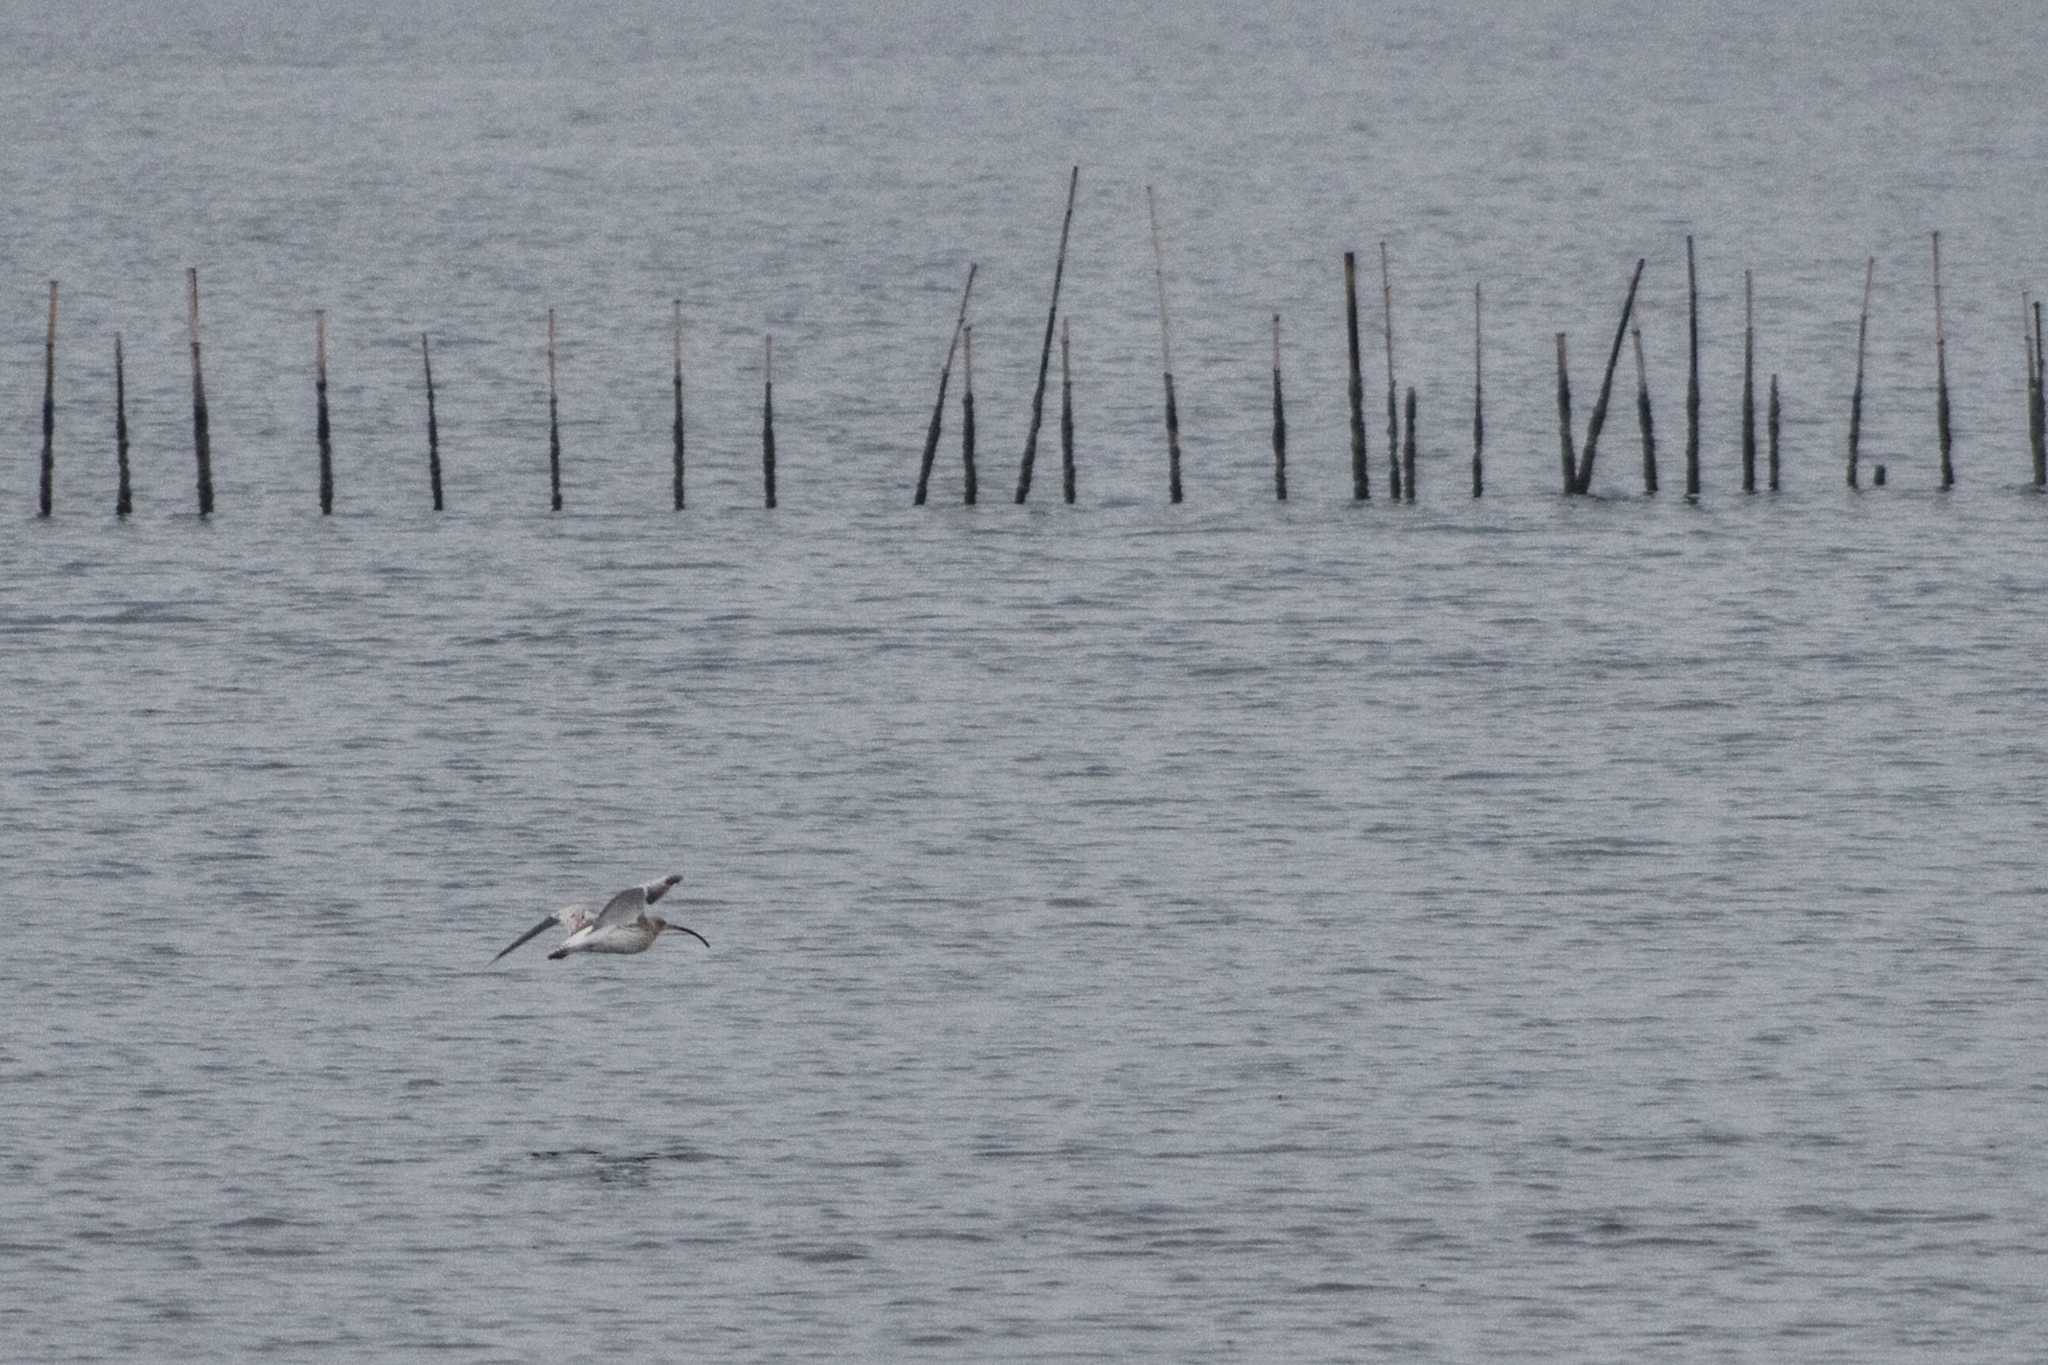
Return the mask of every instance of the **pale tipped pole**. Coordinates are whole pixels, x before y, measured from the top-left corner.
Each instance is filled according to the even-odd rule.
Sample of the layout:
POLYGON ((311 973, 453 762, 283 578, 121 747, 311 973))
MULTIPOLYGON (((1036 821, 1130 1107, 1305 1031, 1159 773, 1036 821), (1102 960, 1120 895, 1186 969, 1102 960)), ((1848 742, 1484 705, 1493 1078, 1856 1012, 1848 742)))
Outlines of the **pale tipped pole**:
POLYGON ((196 268, 188 268, 188 313, 192 370, 193 418, 197 480, 198 509, 201 516, 209 516, 213 509, 213 484, 212 480, 209 417, 202 372, 198 281, 196 268))
POLYGON ((1154 189, 1147 184, 1146 194, 1155 267, 1155 277, 1161 332, 1165 404, 1165 417, 1169 458, 1169 495, 1171 503, 1178 504, 1183 500, 1179 427, 1170 344, 1170 335, 1164 278, 1163 257, 1154 189))
POLYGON ((961 397, 962 451, 964 482, 963 502, 970 507, 978 502, 978 480, 976 462, 976 426, 972 360, 973 327, 969 325, 963 329, 962 337, 964 345, 963 389, 961 397))
POLYGON ((1571 394, 1568 373, 1566 332, 1556 332, 1555 337, 1557 376, 1557 403, 1560 432, 1563 490, 1567 496, 1576 493, 1577 461, 1574 446, 1571 412, 1571 394))
POLYGON ((1382 299, 1384 348, 1387 372, 1386 407, 1390 468, 1390 497, 1397 502, 1403 501, 1403 473, 1398 416, 1391 313, 1391 291, 1389 258, 1386 241, 1382 240, 1379 245, 1382 267, 1382 299))
POLYGON ((117 331, 114 341, 116 398, 117 516, 125 517, 132 513, 132 504, 129 451, 130 443, 125 398, 125 369, 122 336, 117 331))
POLYGON ((1057 257, 1053 287, 1025 448, 1020 465, 1019 479, 1014 500, 1019 506, 1027 501, 1033 474, 1037 441, 1042 423, 1044 394, 1047 381, 1055 322, 1058 316, 1058 300, 1064 269, 1077 189, 1079 166, 1072 168, 1057 257))
POLYGON ((1937 382, 1937 420, 1941 470, 1941 488, 1950 489, 1955 481, 1952 454, 1951 406, 1945 359, 1945 330, 1940 261, 1940 231, 1934 231, 1931 236, 1936 332, 1937 382))
POLYGON ((41 412, 41 443, 39 489, 39 516, 47 518, 52 514, 54 471, 54 377, 59 298, 59 282, 52 279, 49 283, 45 359, 45 381, 41 412))
POLYGON ((319 501, 322 515, 332 515, 334 486, 332 463, 331 432, 328 400, 327 334, 325 310, 316 310, 316 436, 319 460, 319 501))
POLYGON ((1286 458, 1287 433, 1284 406, 1281 359, 1281 314, 1275 311, 1271 320, 1272 354, 1272 434, 1276 501, 1287 501, 1286 458))
POLYGON ((550 308, 547 314, 546 362, 548 386, 550 488, 551 492, 551 510, 561 512, 563 505, 561 486, 561 449, 558 418, 556 325, 555 310, 550 308))
POLYGON ((1688 385, 1686 401, 1687 431, 1686 460, 1686 497, 1696 499, 1701 492, 1699 449, 1700 405, 1698 298, 1693 235, 1687 235, 1688 322, 1688 385))
POLYGON ((921 506, 926 505, 930 475, 933 469, 942 432, 943 416, 954 358, 965 328, 970 299, 978 268, 976 263, 970 262, 947 352, 942 367, 937 397, 929 423, 912 505, 921 506))
POLYGON ((1755 335, 1753 313, 1753 271, 1745 269, 1745 284, 1744 370, 1742 404, 1742 424, 1743 492, 1749 495, 1756 492, 1756 411, 1754 383, 1755 335))
POLYGON ((682 301, 678 298, 673 300, 672 327, 672 387, 673 409, 672 436, 672 480, 673 510, 682 511, 686 506, 685 483, 686 457, 684 392, 682 362, 682 301))
POLYGON ((1474 388, 1473 411, 1473 452, 1471 474, 1472 497, 1477 498, 1483 496, 1484 482, 1483 457, 1485 429, 1484 420, 1482 302, 1482 286, 1475 282, 1474 295, 1474 388))
POLYGON ((444 507, 441 464, 438 445, 438 427, 435 398, 435 391, 428 334, 422 331, 421 340, 426 396, 428 463, 433 510, 440 512, 444 507))
POLYGON ((764 335, 764 372, 762 450, 764 493, 764 507, 774 509, 777 505, 776 482, 776 449, 774 431, 773 392, 773 350, 772 334, 764 335))
POLYGON ((1871 255, 1866 262, 1866 277, 1859 320, 1855 375, 1849 424, 1846 481, 1851 489, 1859 489, 1859 446, 1862 421, 1868 323, 1874 275, 1875 258, 1871 255))
POLYGON ((1063 316, 1060 321, 1061 383, 1061 407, 1060 424, 1063 496, 1066 505, 1074 505, 1076 498, 1075 431, 1070 356, 1070 337, 1069 320, 1063 316))
POLYGON ((1357 301, 1355 252, 1346 251, 1344 255, 1348 360, 1349 427, 1354 501, 1369 501, 1370 495, 1364 417, 1357 301))
POLYGON ((1768 491, 1775 493, 1780 491, 1780 470, 1779 447, 1781 419, 1778 376, 1774 371, 1769 378, 1767 425, 1768 491))
POLYGON ((1653 496, 1658 492, 1658 477, 1652 408, 1647 382, 1644 354, 1640 328, 1635 326, 1631 331, 1638 383, 1637 390, 1637 412, 1642 443, 1642 464, 1644 491, 1646 495, 1653 496))
POLYGON ((1633 303, 1646 262, 1646 258, 1638 258, 1614 337, 1595 406, 1591 415, 1584 449, 1579 461, 1572 492, 1583 495, 1590 492, 1598 440, 1603 429, 1610 400, 1613 378, 1632 314, 1633 303))

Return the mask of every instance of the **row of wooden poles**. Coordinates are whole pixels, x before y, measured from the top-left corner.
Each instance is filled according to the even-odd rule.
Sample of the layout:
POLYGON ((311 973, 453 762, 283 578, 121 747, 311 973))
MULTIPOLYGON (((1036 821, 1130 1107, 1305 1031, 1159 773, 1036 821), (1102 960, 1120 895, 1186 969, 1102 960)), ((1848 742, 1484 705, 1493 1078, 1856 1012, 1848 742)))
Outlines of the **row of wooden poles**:
MULTIPOLYGON (((1646 260, 1636 261, 1583 442, 1575 440, 1566 332, 1555 333, 1562 487, 1566 496, 1588 495, 1622 347, 1633 342, 1644 494, 1655 495, 1659 487, 1656 440, 1640 329, 1631 323, 1646 260)), ((1058 306, 1078 184, 1077 166, 1070 176, 1038 375, 1014 501, 1025 504, 1031 491, 1055 330, 1060 338, 1062 489, 1067 504, 1077 499, 1069 332, 1058 306)), ((979 267, 970 263, 926 435, 913 499, 926 504, 956 356, 962 357, 961 434, 964 503, 978 501, 970 303, 979 267)), ((1394 501, 1416 501, 1416 390, 1408 386, 1404 401, 1396 381, 1391 273, 1386 244, 1380 246, 1390 492, 1394 501)), ((1356 254, 1344 253, 1351 469, 1354 501, 1371 499, 1360 343, 1356 254)), ((2033 485, 2048 489, 2048 346, 2043 346, 2042 303, 2022 295, 2033 485)), ((1156 197, 1146 188, 1160 322, 1169 499, 1183 501, 1182 452, 1156 197)), ((198 511, 207 516, 214 506, 209 421, 202 363, 197 270, 187 271, 198 511)), ((1688 338, 1686 497, 1700 496, 1698 288, 1692 236, 1687 236, 1688 338)), ((1753 276, 1746 270, 1742 419, 1743 492, 1759 491, 1753 276)), ((1955 485, 1938 234, 1932 233, 1937 411, 1941 488, 1955 485)), ((334 496, 325 312, 315 312, 316 424, 321 512, 332 513, 334 496)), ((50 281, 38 514, 52 514, 58 282, 50 281)), ((1870 302, 1875 257, 1867 259, 1848 432, 1846 482, 1861 488, 1860 449, 1870 302)), ((1483 293, 1474 285, 1471 494, 1484 492, 1483 293)), ((681 301, 676 300, 673 321, 673 503, 685 508, 685 424, 681 301)), ((1281 314, 1272 315, 1272 440, 1275 497, 1287 499, 1287 430, 1281 362, 1281 314)), ((777 506, 772 335, 763 338, 762 463, 764 506, 777 506)), ((132 513, 123 343, 114 335, 118 515, 132 513)), ((547 317, 550 496, 553 510, 563 509, 554 310, 547 317)), ((422 332, 429 480, 434 510, 444 506, 430 341, 422 332)), ((1779 490, 1781 407, 1778 374, 1768 377, 1764 479, 1769 492, 1779 490)), ((1872 483, 1883 486, 1887 470, 1874 465, 1872 483)))

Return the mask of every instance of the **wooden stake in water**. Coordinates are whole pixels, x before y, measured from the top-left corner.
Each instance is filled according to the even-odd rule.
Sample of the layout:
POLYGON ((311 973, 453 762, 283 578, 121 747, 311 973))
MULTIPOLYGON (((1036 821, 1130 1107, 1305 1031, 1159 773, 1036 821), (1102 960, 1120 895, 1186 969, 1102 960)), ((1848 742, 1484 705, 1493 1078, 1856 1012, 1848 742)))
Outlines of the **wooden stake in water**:
POLYGON ((1481 285, 1475 283, 1474 296, 1474 319, 1475 325, 1472 483, 1472 496, 1476 498, 1483 496, 1483 455, 1484 439, 1482 327, 1481 323, 1482 295, 1481 285))
POLYGON ((1277 312, 1272 315, 1272 391, 1273 419, 1272 434, 1276 501, 1287 501, 1286 464, 1286 427, 1283 392, 1280 345, 1281 315, 1277 312))
POLYGON ((1859 489, 1859 446, 1863 403, 1867 330, 1874 273, 1874 255, 1866 260, 1866 277, 1859 323, 1856 365, 1848 439, 1847 484, 1852 489, 1859 489))
POLYGON ((196 268, 188 268, 188 310, 192 367, 193 418, 197 474, 198 509, 201 516, 210 515, 213 509, 213 489, 211 468, 209 419, 202 374, 199 311, 199 293, 196 268))
POLYGON ((1743 380, 1742 413, 1743 433, 1742 437, 1743 491, 1748 495, 1756 492, 1756 461, 1757 447, 1755 421, 1754 366, 1753 271, 1745 269, 1745 284, 1744 375, 1743 380))
POLYGON ((1634 300, 1646 262, 1644 258, 1639 258, 1627 293, 1594 409, 1590 418, 1587 438, 1571 491, 1583 495, 1590 491, 1598 440, 1603 429, 1610 399, 1613 376, 1628 328, 1634 300))
POLYGON ((1931 233, 1936 328, 1937 380, 1937 419, 1941 466, 1941 487, 1948 490, 1955 483, 1952 459, 1951 408, 1945 361, 1945 337, 1940 264, 1940 232, 1931 233))
POLYGON ((41 414, 42 443, 41 448, 39 490, 39 516, 48 517, 52 511, 54 462, 54 378, 59 289, 58 281, 52 279, 49 283, 48 317, 45 354, 45 382, 41 414))
POLYGON ((1558 331, 1555 335, 1557 374, 1557 403, 1560 427, 1563 490, 1567 496, 1575 493, 1577 460, 1574 445, 1571 412, 1571 395, 1568 373, 1566 333, 1558 331))
POLYGON ((1779 441, 1781 422, 1778 376, 1775 372, 1770 375, 1767 422, 1768 490, 1773 493, 1780 491, 1779 441))
POLYGON ((1645 495, 1654 496, 1658 490, 1658 476, 1651 400, 1647 386, 1646 371, 1640 327, 1632 328, 1632 340, 1638 378, 1637 407, 1643 454, 1643 480, 1645 495))
POLYGON ((333 502, 333 479, 328 394, 326 323, 324 310, 316 310, 316 435, 319 458, 319 496, 322 515, 331 515, 333 502))
POLYGON ((1060 343, 1062 368, 1060 433, 1061 437, 1063 493, 1065 504, 1073 505, 1076 498, 1076 474, 1075 467, 1073 397, 1070 362, 1070 341, 1068 319, 1062 317, 1060 327, 1060 343))
POLYGON ((772 510, 777 507, 776 479, 776 451, 774 431, 772 351, 772 334, 764 336, 764 386, 762 450, 763 458, 764 506, 772 510))
POLYGON ((1347 251, 1344 256, 1344 270, 1347 305, 1347 324, 1351 454, 1355 501, 1369 500, 1370 496, 1365 432, 1362 413, 1363 392, 1361 372, 1356 283, 1355 253, 1347 251))
POLYGON ((685 510, 685 475, 686 461, 685 414, 682 363, 682 304, 680 298, 673 300, 672 334, 673 352, 672 388, 673 404, 672 453, 673 511, 685 510))
POLYGON ((117 331, 115 338, 116 426, 117 464, 117 516, 128 516, 132 511, 129 452, 129 435, 125 401, 125 375, 122 336, 117 331))
POLYGON ((1181 452, 1163 269, 1163 259, 1153 186, 1146 185, 1146 193, 1151 233, 1162 340, 1162 356, 1165 396, 1165 416, 1169 453, 1169 485, 1170 501, 1175 504, 1182 502, 1181 452))
POLYGON ((2048 356, 2044 356, 2042 342, 2042 307, 2039 299, 2031 302, 2032 320, 2031 343, 2032 447, 2036 488, 2048 487, 2048 381, 2048 356))
POLYGON ((443 495, 441 465, 438 449, 438 429, 435 400, 435 392, 428 335, 423 331, 421 338, 427 409, 427 427, 430 485, 434 511, 443 511, 443 495))
POLYGON ((1687 236, 1687 269, 1689 308, 1688 319, 1689 351, 1687 399, 1686 497, 1695 499, 1700 495, 1699 422, 1700 404, 1698 302, 1693 236, 1687 236))
POLYGON ((1403 470, 1401 456, 1400 433, 1397 417, 1397 402, 1391 318, 1391 292, 1389 259, 1386 244, 1383 239, 1379 244, 1382 263, 1384 348, 1387 368, 1386 412, 1387 416, 1391 483, 1390 496, 1396 503, 1403 500, 1403 470))
POLYGON ((964 480, 964 505, 976 505, 978 498, 978 483, 975 459, 976 430, 972 362, 972 339, 973 329, 970 324, 963 329, 964 353, 963 389, 961 402, 962 412, 962 449, 964 480))
POLYGON ((549 437, 551 509, 558 512, 563 508, 560 465, 561 450, 559 434, 557 393, 556 332, 555 311, 550 307, 547 316, 547 336, 546 359, 548 382, 549 437))
POLYGON ((1417 395, 1414 386, 1408 386, 1405 395, 1405 425, 1402 449, 1403 494, 1405 501, 1411 504, 1415 502, 1417 493, 1416 466, 1416 423, 1417 395))
POLYGON ((914 506, 922 506, 926 504, 929 481, 941 436, 943 414, 954 356, 965 327, 970 298, 978 267, 976 263, 970 262, 946 356, 942 366, 938 395, 929 424, 914 496, 914 506))
POLYGON ((1044 392, 1047 381, 1054 326, 1058 313, 1058 299, 1064 268, 1078 182, 1078 164, 1072 169, 1056 264, 1055 276, 1041 356, 1041 361, 1014 503, 1021 505, 1027 501, 1031 484, 1037 441, 1042 421, 1044 392))

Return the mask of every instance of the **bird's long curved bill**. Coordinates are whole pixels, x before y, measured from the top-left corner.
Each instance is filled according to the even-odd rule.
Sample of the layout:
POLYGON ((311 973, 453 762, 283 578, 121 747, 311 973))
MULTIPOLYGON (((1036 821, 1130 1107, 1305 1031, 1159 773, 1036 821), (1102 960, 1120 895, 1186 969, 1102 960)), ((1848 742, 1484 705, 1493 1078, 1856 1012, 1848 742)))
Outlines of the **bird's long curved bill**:
POLYGON ((669 928, 686 933, 695 938, 708 949, 710 945, 706 939, 696 931, 680 924, 669 924, 669 928))
POLYGON ((526 932, 493 958, 494 963, 542 933, 556 923, 556 917, 550 916, 526 932))

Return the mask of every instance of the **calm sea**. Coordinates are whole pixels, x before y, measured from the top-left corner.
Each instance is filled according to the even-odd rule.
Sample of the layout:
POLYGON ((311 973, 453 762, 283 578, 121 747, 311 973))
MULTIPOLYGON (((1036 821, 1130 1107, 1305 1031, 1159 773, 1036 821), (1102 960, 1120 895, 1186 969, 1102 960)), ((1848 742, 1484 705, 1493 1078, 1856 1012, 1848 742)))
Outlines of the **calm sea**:
POLYGON ((2044 10, 2020 4, 1576 5, 1023 6, 275 5, 219 3, 0 8, 0 903, 0 1356, 8 1359, 2037 1360, 2048 1315, 2047 872, 2046 504, 2028 487, 2020 290, 2041 285, 2044 10), (1552 334, 1569 332, 1581 434, 1634 260, 1666 494, 1644 500, 1627 355, 1591 500, 1559 498, 1552 334), (673 916, 703 933, 634 958, 489 957, 557 903, 674 872, 673 916), (1080 505, 1062 507, 1049 422, 1031 506, 1012 506, 1069 169, 1083 167, 1061 309, 1072 325, 1080 505), (955 411, 927 509, 907 503, 967 262, 973 262, 983 505, 962 509, 955 411), (1739 493, 1743 270, 1755 271, 1758 366, 1785 394, 1783 492, 1739 493), (1421 499, 1387 501, 1380 242, 1389 250, 1398 383, 1419 390, 1421 499), (1341 262, 1360 253, 1373 503, 1350 503, 1341 262), (1189 501, 1168 506, 1147 183, 1158 195, 1189 501), (199 268, 218 510, 194 517, 184 268, 199 268), (1682 500, 1686 234, 1700 261, 1705 495, 1682 500), (1841 474, 1865 258, 1876 257, 1865 455, 1890 486, 1851 495, 1841 474), (1958 487, 1937 490, 1930 230, 1940 229, 1958 487), (35 517, 47 280, 61 279, 54 517, 35 517), (338 515, 317 515, 313 310, 329 316, 338 515), (684 303, 690 509, 669 511, 670 300, 684 303), (1469 498, 1473 285, 1485 286, 1488 496, 1469 498), (137 513, 113 518, 113 333, 126 343, 137 513), (1283 314, 1292 501, 1271 500, 1269 335, 1283 314), (547 512, 546 310, 558 312, 565 512, 547 512), (449 512, 428 507, 419 333, 432 334, 449 512), (773 333, 781 509, 760 508, 761 349, 773 333))

